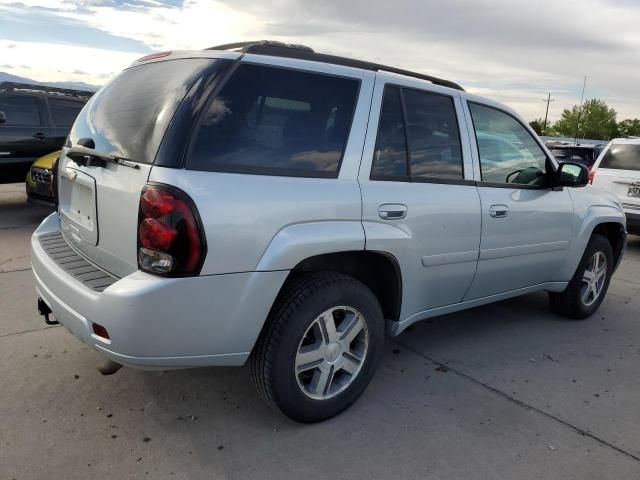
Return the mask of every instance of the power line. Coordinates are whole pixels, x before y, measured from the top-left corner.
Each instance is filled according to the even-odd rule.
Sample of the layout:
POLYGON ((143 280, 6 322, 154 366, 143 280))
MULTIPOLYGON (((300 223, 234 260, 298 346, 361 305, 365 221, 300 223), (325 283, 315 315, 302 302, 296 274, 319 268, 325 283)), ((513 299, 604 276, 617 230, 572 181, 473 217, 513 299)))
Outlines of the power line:
POLYGON ((542 129, 541 134, 544 135, 547 127, 548 116, 549 110, 549 106, 551 102, 555 101, 555 99, 551 99, 551 95, 549 92, 548 95, 547 99, 545 99, 541 100, 547 102, 546 111, 543 125, 542 129))

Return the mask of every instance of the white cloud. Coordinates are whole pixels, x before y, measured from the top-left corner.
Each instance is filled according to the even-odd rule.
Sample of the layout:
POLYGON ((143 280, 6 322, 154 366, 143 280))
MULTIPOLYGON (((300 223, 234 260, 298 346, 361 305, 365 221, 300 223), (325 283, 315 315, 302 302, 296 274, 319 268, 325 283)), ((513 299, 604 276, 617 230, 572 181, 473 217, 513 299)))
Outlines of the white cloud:
MULTIPOLYGON (((221 43, 264 38, 307 44, 320 51, 375 61, 448 78, 462 84, 472 91, 507 103, 530 119, 544 115, 546 93, 551 92, 556 101, 551 105, 550 118, 558 118, 562 110, 578 102, 583 75, 588 75, 587 96, 603 98, 619 111, 619 118, 640 117, 640 63, 637 59, 640 48, 640 8, 636 5, 614 0, 540 0, 533 2, 462 0, 397 0, 391 3, 380 0, 324 0, 320 2, 236 0, 185 0, 180 7, 173 7, 156 0, 139 3, 129 2, 126 9, 114 7, 110 2, 86 1, 20 0, 26 7, 18 6, 10 0, 0 0, 0 14, 30 7, 47 7, 52 19, 75 21, 113 35, 139 41, 156 50, 175 49, 198 49, 221 43)), ((41 78, 55 74, 50 80, 62 79, 58 70, 72 72, 77 69, 88 72, 95 83, 102 83, 101 75, 119 70, 135 58, 135 54, 66 46, 40 44, 30 47, 24 42, 14 42, 22 60, 6 60, 3 48, 3 63, 31 65, 41 78), (66 55, 73 47, 90 56, 66 55)), ((63 79, 77 79, 71 73, 63 79)))
POLYGON ((3 63, 12 66, 11 73, 18 75, 25 76, 38 81, 80 81, 100 85, 142 55, 129 52, 123 52, 70 45, 0 40, 0 49, 3 63), (9 48, 9 43, 15 46, 9 48))

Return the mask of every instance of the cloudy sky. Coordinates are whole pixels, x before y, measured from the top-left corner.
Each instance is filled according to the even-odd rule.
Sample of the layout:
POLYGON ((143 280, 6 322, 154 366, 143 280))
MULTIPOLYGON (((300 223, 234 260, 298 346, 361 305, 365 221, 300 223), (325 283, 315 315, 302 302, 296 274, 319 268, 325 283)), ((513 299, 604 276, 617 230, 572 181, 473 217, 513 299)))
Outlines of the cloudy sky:
POLYGON ((579 102, 583 78, 587 74, 587 98, 603 98, 619 112, 619 119, 640 116, 640 0, 392 0, 75 0, 0 0, 0 70, 42 81, 76 80, 100 85, 137 58, 152 51, 175 49, 198 49, 218 44, 253 39, 272 39, 308 45, 318 51, 370 60, 447 78, 462 84, 467 90, 505 102, 529 119, 543 116, 547 91, 557 100, 551 104, 550 119, 556 120, 563 109, 579 102))

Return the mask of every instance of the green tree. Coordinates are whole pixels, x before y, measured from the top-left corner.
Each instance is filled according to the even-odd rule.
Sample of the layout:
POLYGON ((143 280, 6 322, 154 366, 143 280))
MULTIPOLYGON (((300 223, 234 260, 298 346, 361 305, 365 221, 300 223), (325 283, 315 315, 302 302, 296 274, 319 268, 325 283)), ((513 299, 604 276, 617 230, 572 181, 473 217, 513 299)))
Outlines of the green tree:
POLYGON ((617 135, 616 111, 608 106, 604 101, 597 99, 586 100, 581 109, 577 104, 571 109, 565 109, 562 114, 561 118, 554 124, 554 128, 560 135, 572 137, 577 134, 578 138, 583 138, 607 140, 617 135))
POLYGON ((531 127, 538 135, 542 135, 544 133, 542 133, 544 129, 544 120, 540 118, 538 118, 528 123, 531 127))
POLYGON ((627 119, 622 121, 618 123, 618 134, 621 136, 640 136, 640 119, 627 119))

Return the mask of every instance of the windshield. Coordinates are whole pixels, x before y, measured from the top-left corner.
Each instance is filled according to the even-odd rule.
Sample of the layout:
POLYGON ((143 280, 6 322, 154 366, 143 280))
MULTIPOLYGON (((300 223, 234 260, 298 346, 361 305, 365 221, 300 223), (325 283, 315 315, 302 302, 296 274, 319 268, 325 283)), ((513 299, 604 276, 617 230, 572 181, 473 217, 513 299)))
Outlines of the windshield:
POLYGON ((600 164, 600 167, 605 168, 640 171, 640 144, 613 144, 605 154, 600 164))
POLYGON ((96 151, 144 163, 152 163, 165 131, 184 96, 206 68, 213 64, 216 59, 201 59, 172 60, 145 64, 125 70, 92 97, 78 117, 69 135, 72 146, 76 145, 79 139, 90 138, 94 141, 96 151))

